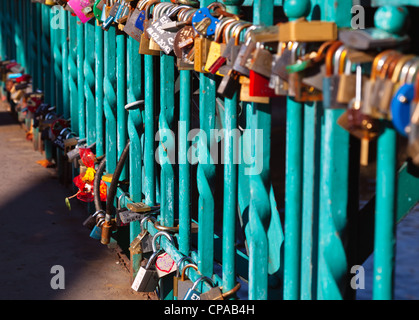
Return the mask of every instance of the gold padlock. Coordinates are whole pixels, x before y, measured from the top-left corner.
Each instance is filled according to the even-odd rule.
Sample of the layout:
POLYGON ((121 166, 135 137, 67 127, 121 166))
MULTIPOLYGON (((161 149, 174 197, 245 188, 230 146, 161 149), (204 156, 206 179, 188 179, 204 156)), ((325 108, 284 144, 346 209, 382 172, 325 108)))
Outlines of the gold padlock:
POLYGON ((304 17, 297 20, 281 24, 279 28, 279 41, 282 42, 319 42, 332 41, 336 40, 338 35, 336 23, 332 22, 318 21, 307 21, 304 17))
POLYGON ((206 73, 205 70, 205 65, 207 60, 208 54, 209 49, 211 42, 210 40, 201 36, 196 38, 194 44, 195 48, 194 67, 195 71, 202 73, 206 73))

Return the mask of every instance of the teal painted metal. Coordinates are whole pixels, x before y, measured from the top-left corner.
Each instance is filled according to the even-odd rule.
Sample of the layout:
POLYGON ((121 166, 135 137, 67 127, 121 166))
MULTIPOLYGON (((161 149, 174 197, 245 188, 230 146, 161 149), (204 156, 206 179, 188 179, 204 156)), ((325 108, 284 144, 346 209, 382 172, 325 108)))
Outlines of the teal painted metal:
POLYGON ((348 152, 349 134, 336 124, 338 118, 344 112, 341 110, 325 110, 325 122, 322 145, 322 157, 320 200, 319 231, 318 285, 317 296, 318 299, 342 299, 348 266, 347 265, 345 249, 342 238, 342 234, 345 230, 346 224, 347 197, 348 193, 347 185, 348 181, 348 163, 349 157, 348 152))
MULTIPOLYGON (((62 69, 63 67, 62 50, 61 46, 62 42, 62 30, 59 28, 51 28, 51 41, 53 49, 54 71, 55 95, 55 99, 52 103, 56 106, 56 110, 58 114, 63 115, 63 89, 61 85, 63 81, 63 76, 62 69)), ((58 14, 61 18, 64 14, 64 10, 60 7, 55 7, 51 11, 51 19, 54 19, 58 14)))
POLYGON ((77 95, 78 127, 79 139, 86 139, 86 116, 85 93, 84 66, 84 51, 85 44, 84 29, 84 25, 77 20, 77 37, 76 41, 77 45, 77 89, 78 95, 77 95))
POLYGON ((185 255, 189 255, 191 238, 191 166, 187 158, 188 151, 190 146, 187 136, 191 128, 191 102, 190 98, 191 92, 191 72, 183 70, 184 71, 180 71, 180 79, 181 85, 180 92, 179 129, 178 138, 179 178, 179 251, 185 255))
POLYGON ((77 78, 78 74, 77 69, 77 28, 76 26, 77 22, 76 17, 71 16, 70 12, 66 12, 68 13, 68 35, 69 39, 68 50, 69 81, 70 101, 69 105, 70 109, 71 125, 72 131, 79 135, 79 124, 78 103, 78 99, 77 78))
POLYGON ((144 165, 145 170, 144 177, 144 191, 146 204, 151 205, 156 205, 156 190, 155 167, 155 161, 154 154, 155 146, 154 139, 155 131, 155 121, 154 117, 155 113, 154 80, 154 57, 149 55, 144 55, 145 79, 145 86, 144 90, 145 94, 145 120, 144 165))
POLYGON ((69 82, 70 78, 69 71, 69 44, 67 39, 69 34, 68 31, 68 16, 67 12, 63 12, 62 18, 62 22, 64 27, 61 31, 61 36, 60 40, 61 40, 60 44, 62 53, 62 89, 63 97, 62 114, 65 119, 70 119, 70 86, 69 82))
MULTIPOLYGON (((264 300, 268 298, 268 282, 269 264, 268 259, 271 248, 268 242, 268 230, 270 226, 272 212, 270 206, 269 191, 270 193, 270 154, 271 132, 271 106, 262 104, 254 103, 247 107, 250 133, 253 137, 250 143, 250 153, 255 156, 255 162, 249 171, 250 194, 249 213, 249 222, 246 227, 246 235, 249 247, 249 299, 264 300), (258 139, 258 130, 262 130, 263 140, 258 139)), ((257 25, 272 25, 273 21, 272 1, 254 1, 253 22, 257 25)))
MULTIPOLYGON (((51 59, 50 38, 50 22, 49 7, 43 6, 41 8, 42 25, 41 42, 42 47, 41 51, 42 55, 43 77, 43 87, 46 102, 52 104, 54 97, 52 88, 54 88, 52 84, 53 80, 52 76, 53 74, 53 68, 50 67, 51 59)), ((51 141, 47 140, 44 144, 45 154, 46 160, 52 161, 54 151, 51 141)))
POLYGON ((116 167, 117 161, 117 131, 116 106, 117 102, 116 91, 116 29, 112 26, 104 35, 104 112, 106 123, 106 136, 105 134, 106 143, 105 147, 106 153, 106 169, 108 173, 113 173, 116 167))
MULTIPOLYGON (((116 110, 117 118, 117 155, 118 159, 119 159, 127 143, 128 136, 127 129, 127 113, 124 108, 126 104, 127 99, 126 68, 126 39, 124 33, 118 33, 116 36, 117 55, 116 68, 117 100, 117 106, 116 110)), ((127 179, 128 175, 127 170, 129 161, 126 161, 125 165, 121 173, 120 179, 121 181, 127 179)))
MULTIPOLYGON (((215 166, 210 154, 210 147, 215 143, 210 131, 215 128, 215 109, 216 85, 214 77, 201 73, 200 78, 199 112, 200 126, 201 133, 198 142, 198 149, 199 161, 197 171, 197 183, 199 195, 198 204, 198 221, 200 228, 198 235, 198 265, 199 269, 204 276, 212 277, 213 273, 214 241, 213 242, 214 226, 214 192, 215 166)), ((207 7, 212 1, 201 1, 201 7, 207 7)))
MULTIPOLYGON (((236 223, 238 199, 238 145, 240 133, 238 129, 238 116, 237 111, 238 99, 237 94, 231 99, 225 99, 224 126, 224 187, 223 210, 223 243, 222 268, 223 290, 225 292, 231 290, 236 284, 236 252, 235 248, 236 236, 236 223)), ((223 1, 227 6, 227 11, 236 14, 240 13, 240 5, 244 2, 240 0, 238 1, 223 1)))
POLYGON ((96 131, 96 155, 101 156, 105 154, 104 122, 104 36, 102 28, 96 25, 95 30, 95 56, 94 54, 95 62, 95 89, 96 127, 95 125, 96 131))
MULTIPOLYGON (((236 165, 234 159, 235 146, 228 133, 237 128, 237 96, 225 102, 220 114, 222 126, 225 130, 223 228, 222 238, 214 234, 215 187, 216 167, 211 161, 210 149, 216 142, 211 133, 216 123, 216 80, 210 75, 200 75, 199 127, 202 131, 198 143, 199 162, 197 172, 198 198, 198 252, 191 252, 191 166, 187 160, 181 162, 190 145, 186 135, 179 134, 177 142, 167 135, 155 144, 156 110, 160 110, 159 129, 173 129, 176 115, 174 84, 173 57, 143 57, 137 54, 138 43, 131 39, 125 45, 125 35, 116 35, 114 26, 107 32, 103 43, 103 30, 90 24, 76 26, 76 19, 65 14, 66 26, 65 31, 50 30, 46 23, 53 15, 47 7, 32 3, 28 9, 21 0, 14 2, 6 1, 1 4, 15 16, 18 27, 11 27, 10 37, 1 35, 0 52, 11 52, 19 59, 25 59, 28 70, 41 75, 39 86, 46 91, 46 102, 58 103, 60 94, 55 85, 62 73, 63 110, 73 122, 73 129, 98 144, 97 155, 107 154, 108 172, 112 173, 121 149, 129 136, 131 143, 128 177, 130 182, 130 202, 144 201, 151 206, 161 201, 161 224, 172 225, 179 208, 179 250, 162 237, 161 244, 177 262, 182 255, 192 255, 203 274, 212 277, 227 290, 234 286, 236 274, 249 278, 249 299, 271 299, 279 288, 279 280, 284 272, 283 299, 341 299, 346 297, 349 256, 345 243, 347 228, 351 223, 348 206, 349 135, 335 123, 343 111, 325 109, 323 115, 321 105, 303 105, 288 98, 287 117, 287 135, 285 231, 285 241, 270 176, 271 124, 271 105, 242 103, 242 111, 246 118, 246 131, 240 140, 244 153, 256 156, 256 163, 236 165), (179 192, 175 180, 177 166, 162 164, 161 177, 156 177, 155 150, 159 151, 160 161, 174 149, 179 146, 179 192), (249 256, 235 249, 235 231, 237 203, 244 223, 249 256), (126 103, 141 100, 144 91, 144 109, 123 110, 126 103), (40 13, 41 27, 25 17, 32 9, 40 13), (213 274, 214 258, 223 262, 222 279, 213 274), (27 51, 41 47, 41 63, 37 64, 35 55, 31 56, 27 51), (263 128, 263 141, 256 140, 256 132, 263 128), (106 132, 104 136, 103 103, 106 115, 106 132), (165 71, 154 82, 158 69, 165 71), (23 10, 17 12, 16 4, 22 5, 23 10), (33 41, 30 36, 31 29, 35 31, 33 41), (71 101, 71 111, 64 106, 71 101), (68 26, 70 44, 67 48, 68 26), (86 119, 79 112, 86 112, 86 119)), ((418 191, 407 188, 406 184, 416 185, 418 180, 409 174, 405 167, 400 173, 397 185, 395 162, 396 134, 389 126, 380 137, 378 149, 376 219, 375 244, 375 260, 374 299, 392 299, 394 259, 394 226, 419 199, 418 191)), ((350 19, 350 4, 346 1, 310 1, 321 19, 335 21, 341 26, 348 26, 350 19)), ((179 115, 185 133, 191 128, 191 71, 181 71, 179 115)), ((273 24, 273 5, 280 2, 270 1, 245 1, 244 5, 253 5, 254 24, 273 24)), ((302 1, 286 1, 291 20, 305 12, 302 1)), ((130 241, 139 233, 139 222, 130 225, 130 241)), ((238 12, 241 1, 225 1, 231 11, 238 12)), ((133 257, 134 272, 138 267, 141 256, 133 257)), ((153 235, 157 232, 152 223, 147 223, 147 228, 153 235)), ((165 298, 171 298, 169 289, 163 288, 165 298)), ((360 239, 365 236, 367 228, 361 227, 360 239)), ((1 30, 8 29, 2 21, 1 30)), ((192 280, 199 274, 192 272, 192 280)), ((369 229, 373 224, 368 220, 369 229)))
POLYGON ((384 132, 378 137, 377 156, 377 172, 376 195, 375 231, 374 248, 374 265, 373 288, 373 299, 378 300, 388 300, 393 299, 394 291, 395 240, 396 205, 397 189, 396 169, 397 157, 397 133, 390 125, 390 123, 384 123, 384 132))
POLYGON ((161 209, 160 223, 164 226, 170 227, 174 226, 175 202, 174 162, 175 148, 175 138, 172 134, 173 130, 175 105, 174 100, 174 57, 161 54, 160 60, 160 69, 164 70, 160 76, 160 104, 159 127, 160 142, 158 148, 158 154, 161 167, 160 185, 161 209))
POLYGON ((86 123, 85 129, 87 141, 87 145, 91 145, 96 142, 96 117, 95 94, 95 27, 94 23, 90 22, 85 24, 84 35, 85 42, 84 47, 84 63, 83 67, 84 77, 84 90, 86 110, 86 115, 85 119, 86 123))
MULTIPOLYGON (((128 111, 128 122, 127 126, 130 143, 129 168, 129 194, 133 202, 141 202, 143 198, 142 193, 143 188, 142 183, 142 159, 143 151, 141 141, 141 136, 143 132, 143 116, 142 112, 143 106, 140 106, 136 109, 128 111)), ((143 70, 143 58, 138 54, 137 49, 138 43, 133 38, 127 39, 127 102, 132 103, 140 100, 143 96, 143 82, 141 77, 143 70)), ((130 243, 141 231, 140 221, 130 223, 130 243)), ((131 263, 133 271, 133 275, 135 276, 140 266, 142 254, 131 256, 131 263)))

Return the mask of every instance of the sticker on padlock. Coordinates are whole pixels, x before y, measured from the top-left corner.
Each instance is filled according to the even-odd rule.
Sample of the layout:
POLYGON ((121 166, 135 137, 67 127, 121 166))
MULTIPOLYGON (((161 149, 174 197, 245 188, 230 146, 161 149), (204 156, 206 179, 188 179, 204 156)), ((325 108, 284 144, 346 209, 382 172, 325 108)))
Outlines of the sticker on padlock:
MULTIPOLYGON (((177 271, 177 266, 173 259, 166 253, 161 253, 156 259, 155 265, 158 277, 161 278, 166 276, 177 271)), ((158 251, 156 242, 159 237, 163 236, 167 238, 170 242, 174 244, 174 240, 172 236, 166 232, 164 231, 158 231, 153 237, 152 242, 153 252, 154 252, 158 251)))

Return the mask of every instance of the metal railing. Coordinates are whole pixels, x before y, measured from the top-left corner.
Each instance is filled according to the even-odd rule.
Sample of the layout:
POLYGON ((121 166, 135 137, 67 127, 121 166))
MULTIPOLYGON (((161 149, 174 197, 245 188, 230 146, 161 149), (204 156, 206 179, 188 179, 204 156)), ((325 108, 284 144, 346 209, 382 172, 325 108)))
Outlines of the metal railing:
MULTIPOLYGON (((87 138, 87 144, 96 143, 96 156, 106 155, 106 172, 112 174, 128 139, 131 143, 129 160, 121 176, 130 187, 120 186, 116 197, 126 198, 124 203, 143 202, 150 206, 160 205, 159 224, 166 227, 174 227, 178 220, 177 247, 164 237, 159 241, 176 262, 184 255, 193 257, 202 275, 215 279, 225 292, 234 288, 238 276, 248 283, 248 299, 339 299, 354 298, 354 291, 349 287, 351 265, 360 264, 375 250, 375 268, 381 277, 374 277, 374 298, 389 299, 393 298, 394 242, 394 225, 413 208, 419 199, 417 180, 404 165, 397 175, 396 160, 396 132, 388 126, 378 139, 377 176, 375 203, 371 202, 360 211, 358 206, 359 142, 336 123, 344 110, 324 109, 321 103, 301 103, 290 97, 285 100, 273 99, 270 104, 241 102, 238 96, 223 100, 221 109, 216 95, 217 77, 186 70, 176 72, 174 57, 163 54, 156 56, 138 54, 138 42, 119 31, 115 25, 105 32, 94 19, 85 24, 61 8, 23 0, 3 0, 0 4, 0 56, 16 59, 33 77, 34 87, 45 91, 45 101, 56 106, 58 113, 71 120, 72 130, 81 138, 87 138), (261 154, 253 168, 245 163, 234 164, 235 146, 232 140, 226 139, 223 144, 225 165, 210 163, 211 130, 217 127, 217 121, 221 122, 226 134, 240 128, 244 130, 263 130, 263 141, 239 137, 243 152, 261 154), (277 146, 273 144, 273 116, 277 110, 286 108, 286 147, 284 173, 281 177, 285 192, 276 189, 271 178, 272 170, 281 170, 271 159, 271 153, 277 146), (181 122, 186 133, 198 127, 205 133, 196 144, 183 135, 167 136, 156 142, 157 129, 177 130, 181 122), (199 153, 197 165, 187 162, 176 164, 156 162, 156 152, 161 161, 170 153, 183 160, 192 145, 199 153), (242 228, 245 240, 238 249, 237 228, 242 228), (144 99, 138 107, 127 111, 125 105, 144 99), (197 235, 191 232, 192 221, 200 226, 197 235), (222 271, 216 274, 214 260, 222 265, 222 271), (58 14, 61 27, 54 26, 58 14), (375 226, 369 219, 375 215, 375 226), (245 175, 243 170, 250 170, 251 175, 245 175), (375 243, 370 237, 375 233, 375 243)), ((244 1, 224 1, 229 12, 239 13, 242 8, 250 12, 254 25, 271 25, 278 22, 274 13, 281 6, 290 20, 299 18, 304 10, 295 6, 294 2, 266 0, 244 1)), ((335 21, 339 27, 350 27, 352 1, 312 1, 320 20, 335 21)), ((64 165, 61 152, 46 143, 46 158, 56 160, 60 173, 64 165)), ((129 225, 129 242, 142 231, 137 220, 129 225)), ((172 299, 170 280, 162 283, 162 299, 172 299)), ((137 271, 142 257, 141 253, 132 258, 133 272, 137 271)), ((158 231, 151 220, 144 227, 153 235, 158 231)), ((374 1, 374 5, 395 4, 396 1, 374 1)), ((190 279, 197 280, 198 273, 190 269, 190 279)), ((201 7, 209 6, 213 1, 202 0, 201 7)), ((303 6, 311 1, 302 1, 298 6, 303 6)))

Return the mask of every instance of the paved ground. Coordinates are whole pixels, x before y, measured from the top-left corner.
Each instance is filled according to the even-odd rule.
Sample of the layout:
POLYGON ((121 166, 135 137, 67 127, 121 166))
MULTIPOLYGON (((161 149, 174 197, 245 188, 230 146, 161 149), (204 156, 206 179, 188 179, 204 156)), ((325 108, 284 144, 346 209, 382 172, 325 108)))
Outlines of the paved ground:
POLYGON ((134 293, 130 288, 131 282, 130 274, 118 262, 118 258, 114 250, 89 237, 89 230, 81 225, 87 216, 86 208, 76 204, 78 200, 72 200, 73 208, 70 213, 66 207, 64 200, 73 191, 59 184, 55 169, 46 169, 35 162, 44 159, 43 155, 33 150, 32 142, 26 140, 24 129, 16 123, 6 110, 4 105, 0 105, 0 262, 0 299, 74 299, 78 300, 91 299, 97 300, 106 299, 141 299, 142 295, 134 293), (65 290, 52 290, 50 283, 53 276, 50 269, 55 265, 62 265, 65 271, 65 290))

